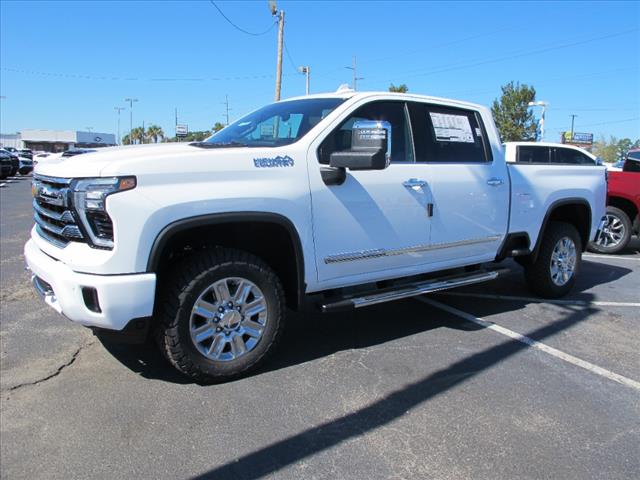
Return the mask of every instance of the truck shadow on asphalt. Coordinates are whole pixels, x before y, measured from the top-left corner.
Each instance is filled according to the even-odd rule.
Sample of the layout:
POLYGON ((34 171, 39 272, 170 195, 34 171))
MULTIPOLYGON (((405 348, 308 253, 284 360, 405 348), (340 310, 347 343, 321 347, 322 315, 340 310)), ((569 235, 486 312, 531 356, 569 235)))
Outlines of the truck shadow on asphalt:
MULTIPOLYGON (((407 412, 460 385, 531 347, 514 339, 504 339, 499 343, 467 356, 420 379, 394 391, 366 406, 258 449, 222 465, 212 465, 212 469, 194 478, 198 480, 211 479, 256 479, 271 475, 290 465, 373 431, 407 414, 407 412)), ((431 306, 409 300, 348 313, 331 315, 292 315, 280 349, 267 365, 255 375, 313 360, 341 350, 369 347, 438 328, 456 329, 465 335, 475 335, 485 327, 459 319, 431 306), (301 342, 300 338, 312 338, 312 342, 301 342)), ((111 352, 144 377, 182 383, 189 383, 171 370, 156 350, 146 347, 140 351, 150 356, 144 359, 129 348, 111 352)), ((558 320, 521 334, 543 341, 588 320, 598 310, 587 305, 559 305, 558 320)), ((606 265, 593 271, 599 278, 584 278, 576 287, 575 295, 588 304, 596 299, 594 294, 584 291, 594 285, 609 282, 627 275, 631 269, 606 265)), ((528 302, 497 301, 483 306, 483 316, 523 309, 528 302)))
MULTIPOLYGON (((264 366, 249 375, 254 376, 308 362, 342 351, 367 348, 440 328, 454 329, 463 332, 473 332, 484 329, 475 324, 450 315, 444 315, 442 311, 410 299, 343 313, 330 314, 289 312, 286 328, 278 349, 264 366), (302 339, 314 339, 309 342, 302 339)), ((173 369, 151 341, 143 345, 125 345, 102 341, 105 348, 113 357, 125 366, 145 378, 180 384, 189 384, 194 382, 173 369)), ((587 305, 596 298, 587 291, 595 286, 612 282, 632 272, 629 268, 589 262, 583 262, 583 269, 572 294, 564 299, 580 301, 587 305)), ((497 281, 464 289, 457 289, 456 292, 485 293, 531 297, 522 278, 522 269, 512 262, 510 273, 497 281)), ((530 302, 524 301, 491 300, 482 302, 481 314, 486 317, 521 310, 530 302)), ((581 313, 580 321, 586 320, 595 310, 583 306, 576 307, 581 313)), ((564 320, 558 320, 550 326, 563 325, 564 320)), ((447 302, 446 296, 436 297, 441 301, 447 302)), ((565 310, 571 307, 561 305, 565 310)))
MULTIPOLYGON (((417 381, 409 384, 364 407, 261 448, 192 478, 200 480, 209 479, 257 479, 271 475, 288 466, 336 446, 346 441, 361 437, 405 415, 411 410, 488 370, 530 347, 516 340, 509 339, 468 356, 417 381)), ((578 308, 574 306, 563 306, 563 316, 558 321, 523 334, 540 340, 544 340, 587 320, 594 311, 589 308, 578 308)), ((439 317, 446 317, 445 313, 437 314, 427 306, 412 302, 413 317, 420 317, 423 324, 425 318, 430 318, 429 324, 439 326, 439 317)), ((476 327, 468 330, 485 329, 476 327)), ((450 321, 445 326, 450 327, 450 321)), ((372 327, 368 330, 377 330, 372 327)))

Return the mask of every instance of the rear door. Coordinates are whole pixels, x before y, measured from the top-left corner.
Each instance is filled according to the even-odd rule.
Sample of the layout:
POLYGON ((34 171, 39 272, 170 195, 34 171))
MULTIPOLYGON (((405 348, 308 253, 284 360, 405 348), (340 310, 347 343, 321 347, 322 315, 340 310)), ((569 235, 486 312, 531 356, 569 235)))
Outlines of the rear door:
POLYGON ((434 204, 431 226, 429 261, 435 269, 493 260, 507 231, 509 210, 509 179, 504 157, 494 158, 482 119, 478 112, 454 107, 417 103, 411 103, 410 108, 416 146, 416 161, 426 166, 427 178, 434 204))

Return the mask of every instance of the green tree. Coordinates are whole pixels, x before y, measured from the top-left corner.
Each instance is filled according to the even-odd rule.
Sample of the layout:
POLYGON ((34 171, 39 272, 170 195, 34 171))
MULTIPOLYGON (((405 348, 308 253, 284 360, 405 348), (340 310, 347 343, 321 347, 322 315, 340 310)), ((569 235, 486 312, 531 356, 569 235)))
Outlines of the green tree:
POLYGON ((130 134, 131 140, 134 144, 140 144, 144 143, 145 134, 145 130, 141 127, 137 127, 132 130, 130 134))
POLYGON ((503 142, 514 141, 535 141, 537 137, 537 126, 535 118, 528 106, 529 102, 535 101, 536 92, 534 87, 525 84, 521 85, 512 81, 501 87, 502 93, 500 99, 494 100, 491 111, 503 142))
POLYGON ((603 135, 599 140, 595 142, 592 149, 594 154, 601 158, 607 163, 613 163, 624 158, 627 152, 631 149, 640 146, 640 139, 638 139, 634 142, 628 138, 618 139, 614 136, 610 136, 608 142, 603 135))
POLYGON ((397 86, 392 83, 391 83, 388 89, 390 93, 391 92, 403 93, 407 93, 409 89, 408 88, 406 84, 402 84, 397 86))
POLYGON ((167 140, 173 142, 185 142, 202 141, 211 136, 212 132, 208 130, 203 131, 197 131, 189 132, 187 136, 178 138, 179 137, 173 137, 167 140))
POLYGON ((225 127, 226 126, 219 122, 216 122, 213 127, 213 131, 214 133, 219 131, 225 127))
POLYGON ((149 140, 153 140, 153 143, 158 143, 158 140, 164 138, 164 132, 163 130, 160 126, 153 124, 148 127, 146 132, 145 133, 146 138, 149 140))
POLYGON ((122 138, 122 144, 125 145, 130 145, 131 143, 130 137, 129 134, 127 134, 123 137, 122 138))

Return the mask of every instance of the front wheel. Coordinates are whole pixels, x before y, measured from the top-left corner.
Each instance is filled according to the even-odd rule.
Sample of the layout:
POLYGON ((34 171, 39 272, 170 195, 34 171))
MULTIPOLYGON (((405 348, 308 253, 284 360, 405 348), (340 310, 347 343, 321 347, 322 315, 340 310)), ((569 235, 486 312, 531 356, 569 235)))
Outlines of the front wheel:
POLYGON ((282 332, 285 319, 284 293, 280 281, 273 271, 259 258, 241 251, 222 248, 202 251, 181 263, 167 278, 168 282, 158 297, 158 321, 156 335, 160 348, 173 366, 183 373, 200 382, 220 382, 238 377, 259 366, 273 350, 282 332))
POLYGON ((632 228, 630 219, 624 211, 612 206, 607 206, 605 223, 602 230, 598 232, 598 235, 594 242, 589 244, 589 250, 599 253, 608 254, 615 254, 626 248, 631 238, 631 232, 632 228))
POLYGON ((550 222, 544 233, 536 260, 525 266, 525 278, 530 289, 543 298, 557 298, 565 295, 572 289, 579 271, 581 262, 582 243, 579 233, 573 225, 562 222, 550 222))

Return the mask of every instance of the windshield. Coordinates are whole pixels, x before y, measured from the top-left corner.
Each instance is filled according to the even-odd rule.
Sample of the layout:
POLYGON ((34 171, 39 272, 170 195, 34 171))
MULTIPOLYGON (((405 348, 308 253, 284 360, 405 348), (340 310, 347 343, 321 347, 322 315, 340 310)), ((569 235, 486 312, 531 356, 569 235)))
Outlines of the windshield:
POLYGON ((281 102, 268 105, 236 121, 204 141, 199 145, 214 147, 218 146, 275 147, 291 144, 299 140, 333 110, 345 100, 340 98, 315 98, 281 102))

